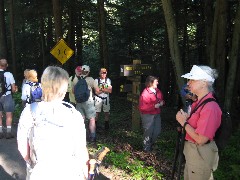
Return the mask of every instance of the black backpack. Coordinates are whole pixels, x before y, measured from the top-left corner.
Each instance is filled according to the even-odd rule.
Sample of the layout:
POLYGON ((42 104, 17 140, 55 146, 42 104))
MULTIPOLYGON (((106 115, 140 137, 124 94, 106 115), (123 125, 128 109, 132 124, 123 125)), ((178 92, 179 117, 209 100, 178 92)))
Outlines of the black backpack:
POLYGON ((7 89, 6 79, 4 75, 5 71, 0 71, 0 97, 5 94, 8 90, 7 89))
POLYGON ((89 89, 86 81, 85 78, 82 78, 80 77, 77 83, 74 87, 74 91, 75 99, 77 103, 81 103, 85 102, 89 99, 90 95, 90 91, 89 89))

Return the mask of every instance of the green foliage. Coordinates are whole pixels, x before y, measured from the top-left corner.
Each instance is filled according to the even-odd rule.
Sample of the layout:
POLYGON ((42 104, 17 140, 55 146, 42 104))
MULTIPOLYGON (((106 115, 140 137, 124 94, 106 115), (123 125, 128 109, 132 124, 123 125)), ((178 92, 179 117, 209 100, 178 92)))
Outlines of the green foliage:
POLYGON ((163 175, 159 173, 152 167, 148 167, 144 165, 144 162, 137 159, 132 160, 129 152, 125 152, 119 153, 112 152, 107 156, 106 160, 107 162, 112 164, 114 168, 119 168, 128 172, 131 176, 133 180, 144 179, 148 180, 157 179, 161 180, 163 175))
POLYGON ((238 130, 238 131, 234 133, 230 139, 230 140, 227 147, 222 151, 220 152, 220 156, 219 165, 217 170, 214 174, 214 177, 217 179, 230 179, 239 180, 240 178, 240 146, 239 142, 240 136, 240 130, 238 130))
POLYGON ((22 93, 18 92, 13 94, 13 98, 15 102, 15 110, 13 116, 13 118, 14 116, 13 121, 18 121, 19 118, 21 114, 22 110, 22 105, 21 94, 22 93))

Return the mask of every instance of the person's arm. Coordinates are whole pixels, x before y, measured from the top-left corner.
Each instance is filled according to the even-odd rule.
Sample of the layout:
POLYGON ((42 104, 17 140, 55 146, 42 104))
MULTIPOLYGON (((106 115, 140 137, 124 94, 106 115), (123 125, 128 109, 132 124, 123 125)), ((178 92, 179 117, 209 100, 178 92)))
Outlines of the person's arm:
POLYGON ((181 110, 177 112, 176 116, 176 120, 180 123, 182 127, 184 127, 187 133, 195 140, 197 144, 202 145, 206 143, 209 139, 208 137, 201 135, 195 132, 195 130, 191 125, 187 123, 188 114, 181 109, 181 110))
POLYGON ((31 120, 32 118, 30 110, 30 106, 26 106, 28 107, 25 107, 20 117, 17 132, 17 139, 18 149, 24 160, 27 161, 30 159, 30 148, 28 142, 28 132, 31 127, 32 123, 31 123, 32 121, 31 120))

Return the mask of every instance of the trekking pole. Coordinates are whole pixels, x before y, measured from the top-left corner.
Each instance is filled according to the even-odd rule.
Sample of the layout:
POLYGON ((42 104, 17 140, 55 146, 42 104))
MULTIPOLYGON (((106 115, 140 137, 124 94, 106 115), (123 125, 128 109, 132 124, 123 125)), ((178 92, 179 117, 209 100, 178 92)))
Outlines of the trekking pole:
POLYGON ((178 132, 177 137, 175 150, 174 161, 172 171, 171 180, 175 179, 174 178, 174 175, 176 170, 177 162, 179 154, 179 150, 181 139, 182 132, 181 131, 181 127, 177 127, 177 134, 178 132))
POLYGON ((103 159, 110 150, 109 148, 105 147, 102 148, 98 151, 95 153, 94 158, 95 159, 90 159, 89 164, 90 166, 89 171, 89 175, 88 180, 94 180, 95 177, 99 175, 99 167, 103 159))
POLYGON ((187 130, 183 129, 181 134, 181 138, 179 152, 179 160, 178 169, 177 174, 178 172, 177 176, 177 180, 180 180, 181 174, 182 165, 183 155, 184 144, 185 142, 186 131, 187 130))

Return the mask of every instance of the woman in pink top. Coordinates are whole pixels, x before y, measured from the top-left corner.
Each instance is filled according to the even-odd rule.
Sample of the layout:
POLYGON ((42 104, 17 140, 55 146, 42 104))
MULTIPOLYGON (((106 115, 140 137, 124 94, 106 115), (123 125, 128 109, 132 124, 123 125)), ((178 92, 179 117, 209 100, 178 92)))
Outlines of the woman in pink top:
MULTIPOLYGON (((211 101, 200 107, 194 112, 190 116, 182 110, 178 111, 176 115, 176 119, 182 126, 186 130, 186 134, 184 148, 184 153, 186 161, 184 172, 184 180, 204 180, 213 179, 212 172, 216 170, 218 165, 219 156, 218 155, 218 149, 214 140, 215 134, 220 125, 222 112, 219 106, 215 101, 211 101)), ((207 99, 213 98, 213 84, 217 76, 216 70, 211 68, 207 66, 198 66, 194 65, 189 73, 181 76, 188 79, 189 79, 188 84, 191 92, 197 95, 198 100, 193 103, 191 107, 192 112, 201 102, 207 99)))
POLYGON ((145 83, 146 87, 143 91, 140 97, 139 102, 139 108, 141 116, 144 132, 143 139, 144 137, 143 145, 144 143, 143 148, 145 152, 149 152, 152 150, 152 146, 155 141, 160 133, 161 129, 161 125, 160 108, 164 104, 162 92, 157 88, 158 83, 158 79, 156 77, 152 76, 148 76, 145 83))

